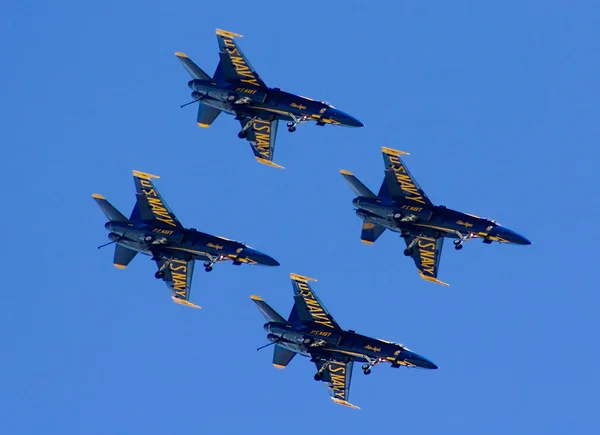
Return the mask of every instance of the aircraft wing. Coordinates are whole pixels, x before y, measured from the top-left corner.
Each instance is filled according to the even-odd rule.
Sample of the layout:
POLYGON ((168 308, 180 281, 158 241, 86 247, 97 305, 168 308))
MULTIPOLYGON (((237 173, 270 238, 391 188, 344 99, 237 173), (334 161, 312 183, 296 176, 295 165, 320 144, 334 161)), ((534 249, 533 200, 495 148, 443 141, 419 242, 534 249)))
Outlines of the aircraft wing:
POLYGON ((266 85, 243 53, 239 48, 234 39, 236 37, 243 37, 241 35, 223 30, 217 29, 216 33, 220 52, 220 66, 219 77, 232 84, 250 88, 251 89, 267 89, 266 85))
POLYGON ((393 198, 401 197, 414 203, 414 207, 425 206, 434 206, 431 202, 403 162, 399 156, 403 154, 409 154, 404 152, 385 147, 382 147, 383 157, 385 165, 385 187, 387 187, 387 193, 393 198))
MULTIPOLYGON (((360 409, 359 407, 348 402, 350 389, 353 365, 353 361, 334 361, 336 360, 330 362, 327 368, 321 373, 323 382, 325 382, 331 398, 335 403, 355 409, 360 409)), ((316 366, 320 370, 326 361, 322 359, 316 362, 316 366)))
MULTIPOLYGON (((258 162, 271 166, 283 169, 285 167, 275 164, 273 161, 274 150, 278 125, 278 120, 266 121, 267 120, 254 119, 249 128, 245 131, 247 140, 251 146, 253 152, 258 162)), ((243 128, 252 118, 238 115, 240 118, 240 122, 243 128)))
POLYGON ((144 222, 166 231, 172 231, 171 233, 161 232, 168 235, 177 230, 183 230, 183 227, 151 181, 152 178, 160 178, 157 176, 133 170, 134 181, 136 186, 137 208, 137 213, 140 219, 144 222))
MULTIPOLYGON (((195 308, 201 308, 201 307, 190 302, 189 302, 194 266, 194 260, 188 261, 188 262, 181 260, 171 259, 169 264, 163 269, 164 275, 162 279, 167 285, 170 291, 173 302, 188 306, 195 308)), ((160 259, 156 261, 159 271, 168 260, 166 259, 160 259)))
MULTIPOLYGON (((440 237, 436 238, 427 236, 421 236, 419 240, 412 247, 412 257, 421 277, 426 280, 448 286, 448 284, 437 279, 444 237, 440 237)), ((408 247, 417 236, 413 235, 402 235, 408 247)))
POLYGON ((292 273, 290 274, 294 291, 294 295, 296 315, 294 317, 298 319, 302 324, 308 327, 320 329, 327 328, 335 330, 342 330, 333 317, 319 299, 310 286, 308 282, 317 280, 292 273))

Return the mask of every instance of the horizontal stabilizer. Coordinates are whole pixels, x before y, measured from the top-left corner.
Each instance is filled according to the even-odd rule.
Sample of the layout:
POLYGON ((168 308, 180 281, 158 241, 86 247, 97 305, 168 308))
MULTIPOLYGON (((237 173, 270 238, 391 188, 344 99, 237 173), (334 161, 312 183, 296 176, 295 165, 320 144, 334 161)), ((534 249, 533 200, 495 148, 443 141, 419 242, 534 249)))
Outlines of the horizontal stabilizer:
POLYGON ((266 320, 271 322, 286 323, 285 319, 280 315, 261 298, 257 296, 252 295, 251 298, 255 303, 260 312, 262 313, 266 320))
POLYGON ((175 54, 181 62, 183 66, 193 79, 197 79, 201 80, 212 81, 211 77, 207 74, 197 65, 190 59, 188 57, 185 53, 177 52, 175 54))
POLYGON ((284 348, 277 344, 274 346, 273 365, 277 368, 282 369, 286 367, 296 354, 296 352, 291 351, 284 348))
POLYGON ((106 200, 102 195, 96 194, 91 195, 96 201, 108 220, 112 222, 128 222, 128 219, 106 200))
POLYGON ((132 250, 118 244, 115 247, 114 258, 113 263, 115 267, 122 269, 126 268, 127 266, 133 259, 137 255, 137 251, 132 250))
POLYGON ((344 177, 348 183, 357 196, 368 197, 376 197, 376 195, 367 187, 350 172, 346 170, 341 170, 340 172, 344 177))
POLYGON ((369 222, 364 221, 362 226, 361 241, 366 244, 373 244, 385 230, 386 228, 382 226, 369 222))
POLYGON ((214 121, 218 116, 221 112, 221 110, 209 106, 203 105, 201 102, 198 106, 197 119, 197 123, 199 127, 206 128, 210 127, 214 121))

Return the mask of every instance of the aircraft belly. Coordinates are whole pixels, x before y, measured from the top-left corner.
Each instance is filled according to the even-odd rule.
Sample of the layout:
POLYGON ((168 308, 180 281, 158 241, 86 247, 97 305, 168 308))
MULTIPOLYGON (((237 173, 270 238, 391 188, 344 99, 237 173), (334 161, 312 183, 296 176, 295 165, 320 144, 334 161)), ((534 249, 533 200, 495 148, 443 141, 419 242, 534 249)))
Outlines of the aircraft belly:
POLYGON ((149 250, 148 252, 145 248, 147 246, 143 243, 128 239, 124 239, 117 242, 120 245, 132 250, 148 255, 149 250))
POLYGON ((277 344, 287 350, 298 353, 304 356, 310 356, 305 346, 299 344, 286 341, 281 341, 277 343, 277 344))
POLYGON ((392 219, 374 214, 370 212, 366 212, 368 213, 363 213, 357 214, 366 221, 373 223, 394 231, 399 231, 394 223, 392 219))
POLYGON ((201 104, 203 104, 210 107, 218 109, 226 113, 233 115, 235 115, 235 113, 232 109, 231 104, 211 98, 212 99, 208 99, 202 100, 201 104))

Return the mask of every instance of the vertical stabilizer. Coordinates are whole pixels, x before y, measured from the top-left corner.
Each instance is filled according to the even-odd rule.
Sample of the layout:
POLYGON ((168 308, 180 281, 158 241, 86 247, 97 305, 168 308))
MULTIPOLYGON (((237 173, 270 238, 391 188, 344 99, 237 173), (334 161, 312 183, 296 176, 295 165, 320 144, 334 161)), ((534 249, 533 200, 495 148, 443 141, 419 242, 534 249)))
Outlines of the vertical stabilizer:
POLYGON ((190 76, 194 79, 210 81, 212 78, 197 65, 184 53, 180 52, 176 52, 175 54, 178 58, 190 76))
POLYGON ((112 222, 128 222, 128 219, 113 206, 101 195, 97 194, 93 194, 92 196, 95 200, 108 220, 112 222))
POLYGON ((271 322, 286 323, 285 319, 279 314, 259 296, 252 295, 251 298, 255 303, 260 312, 262 313, 266 320, 271 322))
POLYGON ((346 181, 347 181, 351 188, 357 196, 367 197, 371 197, 371 198, 375 197, 375 194, 359 180, 350 172, 346 170, 341 170, 340 172, 344 177, 346 181))

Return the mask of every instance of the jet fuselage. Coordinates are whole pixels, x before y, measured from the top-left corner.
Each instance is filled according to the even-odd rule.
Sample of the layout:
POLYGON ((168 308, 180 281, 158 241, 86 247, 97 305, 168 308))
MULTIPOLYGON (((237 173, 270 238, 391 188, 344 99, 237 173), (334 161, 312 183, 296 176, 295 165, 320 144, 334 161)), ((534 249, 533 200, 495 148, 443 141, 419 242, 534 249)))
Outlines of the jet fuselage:
POLYGON ((307 356, 312 356, 325 359, 334 358, 350 358, 355 361, 366 362, 376 360, 380 362, 389 362, 394 367, 407 366, 431 369, 437 369, 436 365, 427 359, 398 344, 368 337, 358 334, 353 331, 325 331, 326 328, 316 329, 297 327, 287 323, 270 322, 263 325, 268 334, 268 339, 289 350, 307 356))
POLYGON ((220 256, 231 260, 236 264, 244 263, 277 266, 278 262, 269 256, 241 243, 201 232, 194 229, 185 229, 181 231, 150 227, 142 223, 124 222, 107 222, 104 227, 109 231, 109 238, 119 244, 147 255, 159 257, 163 256, 188 261, 192 259, 207 261, 220 256))
POLYGON ((353 204, 357 207, 356 214, 366 221, 374 223, 396 232, 416 234, 420 234, 424 229, 439 231, 440 236, 456 238, 469 234, 483 238, 484 242, 489 243, 493 241, 525 245, 530 244, 529 240, 515 232, 498 224, 493 220, 461 212, 442 206, 428 207, 422 204, 417 204, 410 199, 390 199, 379 197, 358 197, 353 200, 353 204))
POLYGON ((188 86, 192 91, 192 98, 204 104, 234 115, 240 112, 250 117, 256 116, 262 119, 277 119, 287 121, 305 121, 309 120, 316 121, 319 125, 330 124, 358 127, 364 126, 360 121, 324 102, 317 101, 282 91, 278 88, 258 89, 205 80, 194 79, 188 82, 188 86))

